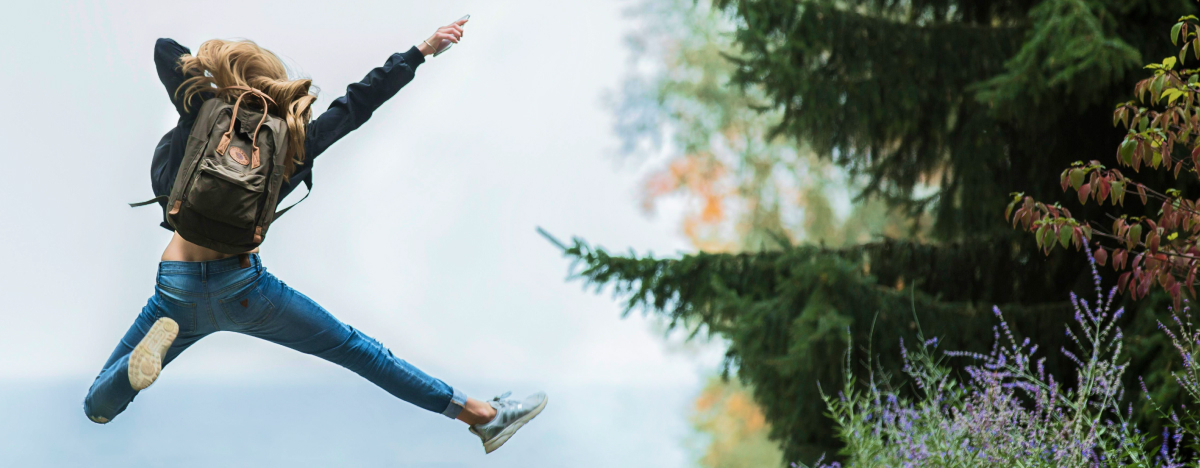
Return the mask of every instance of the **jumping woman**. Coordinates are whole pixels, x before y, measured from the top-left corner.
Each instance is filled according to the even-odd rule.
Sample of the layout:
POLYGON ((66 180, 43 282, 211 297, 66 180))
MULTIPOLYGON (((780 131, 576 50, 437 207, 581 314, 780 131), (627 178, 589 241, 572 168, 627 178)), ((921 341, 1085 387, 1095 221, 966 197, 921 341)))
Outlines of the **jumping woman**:
POLYGON ((496 450, 546 406, 547 396, 540 392, 521 400, 507 399, 508 393, 485 402, 465 397, 464 393, 397 357, 379 342, 335 318, 321 306, 267 272, 258 253, 269 222, 287 210, 275 212, 275 205, 302 182, 311 190, 313 161, 335 142, 364 123, 376 109, 408 83, 427 55, 439 53, 461 39, 466 18, 440 28, 429 38, 370 71, 362 81, 348 86, 345 96, 335 99, 324 113, 312 120, 310 79, 291 79, 279 57, 249 41, 208 40, 194 54, 171 39, 158 39, 155 49, 156 70, 179 115, 178 123, 157 145, 151 167, 152 188, 164 212, 163 227, 175 232, 159 263, 155 292, 104 365, 84 400, 87 418, 103 425, 122 413, 138 393, 156 380, 162 368, 201 338, 218 331, 232 331, 266 340, 333 362, 355 372, 396 397, 420 407, 466 423, 483 442, 486 453, 496 450))

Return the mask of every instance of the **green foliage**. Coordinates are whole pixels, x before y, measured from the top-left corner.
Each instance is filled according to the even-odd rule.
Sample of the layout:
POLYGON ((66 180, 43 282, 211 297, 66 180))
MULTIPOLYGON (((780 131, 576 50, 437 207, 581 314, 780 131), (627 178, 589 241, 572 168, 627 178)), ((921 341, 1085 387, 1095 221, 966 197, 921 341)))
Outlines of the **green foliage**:
POLYGON ((1054 183, 1030 184, 1075 160, 1089 160, 1113 147, 1120 134, 1102 132, 1100 124, 1110 118, 1111 104, 1123 100, 1130 70, 1138 68, 1138 50, 1151 56, 1174 55, 1162 45, 1162 27, 1173 23, 1181 11, 1195 11, 1190 2, 1067 0, 986 1, 921 0, 910 2, 875 0, 719 0, 714 3, 740 22, 735 39, 741 50, 730 54, 739 67, 733 80, 744 87, 761 89, 783 117, 777 131, 814 146, 815 150, 870 178, 863 195, 880 197, 915 214, 928 210, 935 214, 935 233, 944 240, 978 236, 1011 236, 991 208, 1006 202, 1010 192, 1022 191, 1038 196, 1054 193, 1054 183))
MULTIPOLYGON (((730 340, 725 370, 754 385, 754 394, 772 426, 772 437, 782 442, 788 460, 813 459, 837 446, 817 387, 839 388, 843 382, 839 361, 848 344, 846 330, 850 330, 854 343, 859 343, 855 358, 864 361, 871 357, 870 343, 895 343, 898 338, 915 338, 918 321, 928 334, 946 337, 946 345, 954 349, 982 351, 980 337, 991 336, 986 300, 1002 297, 1015 321, 1051 348, 1066 343, 1060 329, 1070 307, 1065 303, 1023 305, 1019 299, 1024 294, 1044 294, 1061 286, 997 277, 972 265, 973 261, 998 264, 1003 256, 1027 259, 1030 254, 982 243, 957 245, 951 250, 892 240, 838 251, 811 246, 791 246, 772 252, 732 254, 699 253, 676 259, 617 257, 577 239, 564 251, 581 267, 575 276, 599 287, 611 284, 616 295, 627 297, 627 312, 637 309, 655 312, 694 333, 713 333, 730 340)), ((896 373, 902 364, 897 357, 875 356, 878 366, 896 373)), ((1046 366, 1053 373, 1061 364, 1052 358, 1046 366)))
MULTIPOLYGON (((559 244, 573 261, 574 278, 626 298, 626 313, 636 310, 653 313, 694 334, 714 334, 730 341, 724 371, 752 385, 755 398, 771 426, 771 437, 781 443, 787 460, 811 461, 839 447, 818 388, 837 389, 845 384, 841 357, 852 342, 852 362, 871 362, 882 375, 899 374, 904 362, 894 353, 880 353, 881 346, 891 347, 900 339, 917 340, 918 325, 927 336, 941 337, 943 349, 984 352, 993 335, 990 304, 1001 304, 1012 326, 1046 350, 1058 350, 1070 342, 1061 332, 1071 316, 1068 302, 1028 302, 1027 297, 1051 297, 1054 292, 1085 286, 1087 278, 1063 284, 1036 282, 1067 256, 1052 257, 1045 263, 1028 261, 1041 254, 1012 244, 964 243, 935 247, 916 243, 887 241, 838 250, 809 246, 788 246, 772 252, 729 254, 698 253, 674 259, 615 255, 577 239, 570 245, 559 244), (979 265, 999 265, 993 271, 979 265)), ((1160 317, 1151 312, 1164 303, 1155 295, 1152 302, 1125 315, 1121 324, 1130 337, 1127 346, 1131 359, 1125 386, 1137 386, 1129 380, 1142 375, 1155 390, 1154 397, 1168 405, 1181 401, 1177 385, 1167 385, 1178 362, 1156 329, 1160 317)), ((1071 363, 1055 353, 1047 353, 1046 371, 1062 383, 1072 382, 1071 363)), ((1160 421, 1153 417, 1139 420, 1145 430, 1158 431, 1160 421)), ((871 376, 864 366, 856 366, 857 378, 865 382, 871 376)), ((1152 413, 1139 406, 1138 418, 1152 413)), ((910 388, 900 388, 901 395, 913 395, 910 388)))
POLYGON ((1116 34, 1116 17, 1108 13, 1105 4, 1083 0, 1048 0, 1039 4, 1029 12, 1030 32, 1017 54, 1006 63, 1004 72, 978 84, 976 98, 990 105, 994 113, 1008 120, 1017 119, 1025 122, 1052 123, 1066 112, 1086 111, 1089 106, 1105 105, 1106 89, 1122 82, 1127 72, 1139 66, 1142 58, 1137 50, 1116 34), (1051 99, 1056 113, 1025 115, 1023 107, 1031 103, 1038 104, 1051 99))
MULTIPOLYGON (((975 350, 992 336, 985 308, 1002 305, 1013 323, 1046 349, 1059 349, 1066 308, 1060 301, 1072 287, 1086 284, 1081 255, 1042 256, 1038 251, 1081 245, 1085 223, 1046 226, 1035 239, 1019 236, 997 212, 1017 191, 1040 200, 1059 194, 1062 186, 1044 175, 1120 148, 1119 156, 1132 162, 1138 147, 1122 141, 1125 132, 1111 130, 1112 104, 1127 99, 1141 57, 1176 56, 1179 50, 1165 43, 1162 32, 1195 6, 1186 0, 913 0, 713 0, 734 26, 732 45, 723 52, 734 66, 728 87, 719 86, 724 68, 710 61, 697 86, 686 85, 695 74, 668 77, 685 85, 650 97, 675 96, 681 122, 727 115, 690 102, 722 103, 705 90, 742 89, 776 125, 763 141, 785 136, 796 148, 808 148, 865 180, 859 201, 881 200, 905 213, 914 232, 931 216, 936 245, 887 240, 838 250, 789 245, 778 251, 735 254, 699 253, 672 260, 613 256, 578 241, 568 252, 586 266, 578 276, 596 285, 610 285, 629 298, 629 309, 646 308, 696 332, 718 333, 732 341, 727 368, 750 384, 789 460, 809 459, 836 446, 816 390, 817 381, 831 389, 842 383, 837 356, 849 326, 860 362, 869 356, 872 343, 889 343, 913 333, 917 318, 931 336, 947 336, 949 348, 975 350)), ((1173 363, 1162 340, 1154 337, 1155 319, 1149 304, 1126 314, 1131 375, 1145 375, 1148 383, 1168 380, 1173 363)), ((1066 171, 1065 185, 1093 191, 1092 173, 1082 164, 1066 171)), ((1138 193, 1138 187, 1116 179, 1107 184, 1107 201, 1138 193)), ((1069 199, 1060 205, 1091 220, 1115 207, 1080 206, 1069 199)), ((1145 89, 1167 104, 1187 101, 1161 82, 1145 89)), ((703 144, 719 126, 698 125, 686 137, 703 144)), ((897 373, 902 363, 885 355, 874 361, 884 372, 897 373)), ((1154 126, 1151 117, 1123 119, 1139 133, 1154 126)), ((1046 367, 1055 377, 1071 378, 1052 357, 1046 367)), ((1170 402, 1177 396, 1157 385, 1155 397, 1170 402)), ((642 121, 650 128, 672 119, 642 121)), ((768 172, 793 170, 768 164, 768 172)))

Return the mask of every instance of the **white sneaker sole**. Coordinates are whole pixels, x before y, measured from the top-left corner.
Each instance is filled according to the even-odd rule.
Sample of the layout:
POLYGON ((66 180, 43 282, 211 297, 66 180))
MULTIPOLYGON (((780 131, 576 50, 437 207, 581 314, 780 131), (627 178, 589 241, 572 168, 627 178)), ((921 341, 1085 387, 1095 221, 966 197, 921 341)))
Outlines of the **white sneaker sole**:
POLYGON ((162 368, 162 362, 168 350, 177 336, 179 329, 178 325, 174 320, 165 317, 157 320, 149 331, 130 354, 128 365, 128 378, 133 389, 137 392, 148 387, 156 380, 162 368))
POLYGON ((542 412, 548 402, 548 396, 540 404, 527 414, 508 426, 499 434, 488 441, 484 442, 485 453, 489 454, 497 449, 501 446, 524 425, 542 412))

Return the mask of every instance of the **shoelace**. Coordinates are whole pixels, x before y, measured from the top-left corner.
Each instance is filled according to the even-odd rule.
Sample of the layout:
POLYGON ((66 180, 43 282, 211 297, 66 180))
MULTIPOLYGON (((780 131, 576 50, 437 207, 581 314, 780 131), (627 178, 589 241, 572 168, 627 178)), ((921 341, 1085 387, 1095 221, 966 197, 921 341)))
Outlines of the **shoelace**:
POLYGON ((495 420, 498 421, 502 420, 501 416, 507 411, 505 411, 513 402, 505 399, 511 396, 511 390, 495 397, 492 400, 497 408, 497 416, 495 420))

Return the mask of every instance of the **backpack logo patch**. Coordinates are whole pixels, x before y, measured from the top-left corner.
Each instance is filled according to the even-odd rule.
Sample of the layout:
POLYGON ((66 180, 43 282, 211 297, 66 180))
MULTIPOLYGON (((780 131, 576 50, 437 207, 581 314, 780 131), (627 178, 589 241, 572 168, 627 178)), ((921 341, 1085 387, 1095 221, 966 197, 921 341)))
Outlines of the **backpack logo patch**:
POLYGON ((250 163, 249 157, 246 154, 242 149, 235 146, 231 146, 228 153, 235 161, 247 167, 250 163))

